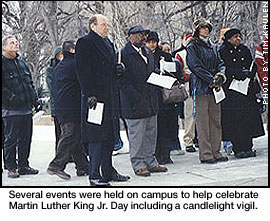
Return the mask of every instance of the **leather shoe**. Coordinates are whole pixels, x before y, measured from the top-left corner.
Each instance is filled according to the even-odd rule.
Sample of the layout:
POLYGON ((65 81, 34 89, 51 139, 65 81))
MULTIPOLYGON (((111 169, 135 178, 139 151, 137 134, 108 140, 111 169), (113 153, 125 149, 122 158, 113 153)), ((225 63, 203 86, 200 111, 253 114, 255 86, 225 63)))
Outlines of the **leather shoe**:
POLYGON ((10 169, 12 170, 8 170, 8 177, 11 178, 16 178, 20 177, 20 175, 16 169, 10 169))
POLYGON ((77 176, 85 176, 89 175, 87 168, 86 170, 78 169, 80 170, 77 170, 76 174, 77 172, 77 176))
POLYGON ((124 182, 129 180, 131 178, 129 176, 125 176, 118 173, 114 173, 111 178, 112 181, 120 182, 124 182))
POLYGON ((208 164, 213 164, 217 163, 217 160, 213 159, 210 159, 206 160, 201 160, 201 163, 208 164))
POLYGON ((105 187, 106 186, 111 186, 111 184, 109 182, 96 179, 92 179, 94 180, 90 180, 90 185, 93 186, 105 187))
POLYGON ((223 157, 225 156, 221 157, 215 160, 218 162, 224 162, 228 161, 228 157, 223 157))
POLYGON ((247 152, 246 153, 247 157, 256 157, 256 151, 249 151, 247 152))
POLYGON ((245 153, 247 152, 242 151, 240 152, 235 154, 235 157, 238 158, 246 158, 249 156, 245 153))
POLYGON ((146 177, 151 175, 150 171, 149 170, 145 168, 142 168, 138 170, 135 172, 136 175, 146 177))
POLYGON ((159 165, 158 165, 154 167, 149 169, 149 171, 153 173, 158 172, 166 172, 169 170, 167 168, 159 165))
POLYGON ((28 166, 27 167, 21 168, 18 170, 18 173, 21 175, 34 175, 39 173, 39 171, 28 166))
POLYGON ((51 175, 56 175, 61 178, 65 180, 69 180, 71 177, 70 175, 66 173, 62 170, 60 170, 53 168, 49 168, 47 169, 47 173, 49 173, 51 175))

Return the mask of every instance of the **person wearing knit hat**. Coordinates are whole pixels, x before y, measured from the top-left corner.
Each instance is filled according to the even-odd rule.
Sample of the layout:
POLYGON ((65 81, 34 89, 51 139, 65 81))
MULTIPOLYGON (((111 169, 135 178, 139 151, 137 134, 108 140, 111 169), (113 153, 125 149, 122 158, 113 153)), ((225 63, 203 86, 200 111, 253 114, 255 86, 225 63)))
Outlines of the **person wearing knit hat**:
POLYGON ((226 141, 230 140, 233 145, 232 149, 236 158, 256 157, 256 153, 253 149, 253 143, 252 139, 264 135, 264 130, 260 112, 260 107, 256 102, 256 94, 260 92, 258 89, 256 81, 254 81, 257 68, 255 64, 254 66, 251 52, 248 46, 242 43, 241 44, 242 38, 240 30, 236 28, 232 28, 224 34, 224 42, 218 49, 221 59, 225 62, 227 80, 223 88, 227 97, 221 104, 221 111, 222 139, 226 141), (232 81, 243 81, 249 78, 249 88, 247 94, 243 94, 233 90, 229 89, 232 81))
POLYGON ((193 24, 194 32, 193 37, 187 47, 187 64, 191 72, 189 82, 190 80, 190 89, 193 100, 193 115, 196 116, 196 126, 198 135, 199 147, 199 158, 202 163, 212 164, 215 163, 228 161, 227 157, 222 155, 220 151, 222 136, 221 138, 220 107, 220 103, 216 103, 214 95, 214 91, 218 92, 226 81, 224 62, 220 58, 216 52, 216 47, 209 38, 209 35, 212 30, 212 26, 209 22, 202 18, 197 20, 193 24))

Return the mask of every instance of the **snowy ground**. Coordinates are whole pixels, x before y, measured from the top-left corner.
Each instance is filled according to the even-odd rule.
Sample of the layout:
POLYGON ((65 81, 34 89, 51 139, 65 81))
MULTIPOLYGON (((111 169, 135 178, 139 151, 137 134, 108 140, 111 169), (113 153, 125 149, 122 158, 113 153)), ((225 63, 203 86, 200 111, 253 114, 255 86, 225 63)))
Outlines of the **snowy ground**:
MULTIPOLYGON (((187 153, 184 155, 178 156, 172 155, 173 164, 167 165, 168 169, 168 173, 158 174, 153 174, 149 177, 139 177, 134 174, 130 163, 129 154, 119 154, 113 157, 113 162, 115 167, 119 173, 132 176, 128 182, 121 183, 115 182, 112 183, 113 186, 268 186, 268 134, 260 138, 254 139, 254 145, 257 151, 257 158, 237 159, 233 156, 229 156, 229 161, 212 165, 205 165, 200 163, 198 159, 198 151, 195 153, 187 153)), ((16 179, 7 178, 7 171, 2 172, 2 185, 5 186, 89 186, 88 177, 77 177, 75 171, 75 164, 69 163, 65 171, 72 175, 71 180, 67 181, 61 179, 56 176, 52 176, 46 173, 47 166, 54 156, 54 126, 49 126, 34 125, 32 147, 30 159, 30 165, 34 168, 39 169, 40 173, 37 175, 26 175, 16 179)), ((125 132, 121 130, 121 136, 124 142, 124 150, 128 150, 128 141, 125 132)), ((179 130, 180 141, 183 148, 183 130, 179 130)))

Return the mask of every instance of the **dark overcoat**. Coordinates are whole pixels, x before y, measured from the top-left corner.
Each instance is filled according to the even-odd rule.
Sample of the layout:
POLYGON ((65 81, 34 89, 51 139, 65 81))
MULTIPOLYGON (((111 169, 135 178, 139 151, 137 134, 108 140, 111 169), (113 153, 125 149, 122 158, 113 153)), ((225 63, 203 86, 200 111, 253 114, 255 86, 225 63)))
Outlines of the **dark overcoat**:
POLYGON ((121 51, 122 55, 122 61, 125 65, 126 69, 122 76, 119 80, 120 96, 121 110, 122 117, 126 119, 140 119, 150 117, 158 114, 158 92, 159 88, 146 82, 152 72, 154 72, 154 59, 153 54, 148 47, 144 46, 145 51, 145 55, 148 61, 148 65, 141 56, 135 49, 129 41, 121 51))
POLYGON ((81 91, 76 72, 75 59, 74 54, 67 52, 63 52, 65 58, 55 67, 52 83, 52 96, 54 101, 55 108, 55 112, 58 122, 61 123, 73 122, 75 121, 80 122, 81 118, 81 91))
POLYGON ((119 131, 119 96, 116 84, 116 73, 115 71, 116 57, 113 45, 107 38, 103 38, 91 30, 89 34, 79 39, 76 44, 75 54, 77 74, 82 93, 82 139, 83 143, 93 143, 105 141, 114 141, 119 131), (86 103, 87 97, 93 97, 92 96, 96 97, 99 102, 104 102, 104 110, 103 114, 102 125, 98 125, 87 122, 88 109, 86 103))
POLYGON ((219 52, 222 58, 225 63, 227 80, 223 87, 226 95, 226 99, 221 103, 222 113, 222 134, 223 140, 229 140, 234 139, 241 136, 250 137, 256 137, 264 135, 264 131, 261 116, 258 105, 256 105, 256 95, 258 88, 256 88, 256 84, 254 82, 254 77, 257 70, 251 72, 249 76, 251 77, 247 96, 233 90, 228 89, 231 83, 235 76, 241 74, 242 71, 246 69, 249 70, 252 63, 252 56, 249 48, 245 45, 241 44, 237 47, 235 47, 231 44, 227 42, 223 44, 219 47, 219 52))

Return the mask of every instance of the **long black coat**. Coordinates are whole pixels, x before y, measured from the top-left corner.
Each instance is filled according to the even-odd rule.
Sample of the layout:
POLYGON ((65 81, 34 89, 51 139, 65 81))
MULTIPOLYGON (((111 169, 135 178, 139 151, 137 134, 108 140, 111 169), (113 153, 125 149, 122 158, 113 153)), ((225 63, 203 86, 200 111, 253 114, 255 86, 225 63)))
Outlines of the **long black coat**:
POLYGON ((154 70, 154 59, 153 54, 148 47, 144 47, 146 51, 146 55, 148 60, 148 64, 146 64, 140 54, 135 50, 129 41, 122 50, 122 61, 125 65, 126 69, 122 76, 119 80, 120 96, 121 110, 122 117, 128 119, 140 119, 150 117, 158 114, 158 87, 147 83, 146 82, 150 75, 154 70))
POLYGON ((81 92, 79 83, 77 78, 74 54, 68 52, 64 52, 64 59, 55 67, 52 83, 52 96, 54 101, 55 111, 56 116, 59 123, 64 123, 76 121, 80 121, 81 117, 81 92))
POLYGON ((249 70, 252 63, 252 56, 249 48, 245 45, 241 43, 238 47, 234 47, 229 43, 224 43, 219 47, 219 51, 222 59, 225 62, 226 70, 227 81, 223 87, 226 95, 226 99, 221 103, 222 111, 222 130, 223 140, 229 140, 234 139, 241 136, 250 137, 256 137, 264 135, 264 131, 260 113, 259 108, 256 104, 255 99, 255 95, 257 91, 256 84, 254 84, 254 78, 255 70, 251 75, 251 79, 247 96, 232 90, 228 89, 235 75, 242 72, 245 68, 249 70))
POLYGON ((118 91, 116 85, 116 73, 115 71, 116 57, 113 45, 108 39, 104 39, 94 32, 90 30, 89 34, 81 38, 77 42, 75 52, 77 74, 82 92, 82 141, 92 143, 104 141, 113 141, 117 136, 119 128, 119 106, 118 91), (86 99, 91 96, 95 96, 99 102, 104 102, 104 108, 102 125, 98 125, 87 122, 88 110, 86 103, 86 99))

